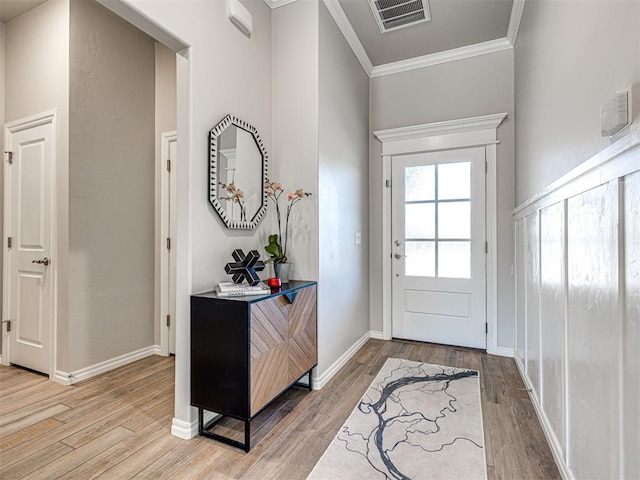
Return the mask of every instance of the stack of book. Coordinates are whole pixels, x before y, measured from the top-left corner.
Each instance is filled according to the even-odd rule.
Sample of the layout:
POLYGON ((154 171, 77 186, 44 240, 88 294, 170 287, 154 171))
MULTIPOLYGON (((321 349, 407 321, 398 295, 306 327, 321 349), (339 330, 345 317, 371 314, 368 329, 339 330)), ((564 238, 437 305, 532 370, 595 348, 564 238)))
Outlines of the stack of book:
POLYGON ((261 295, 268 294, 272 291, 263 281, 254 286, 246 284, 236 284, 232 282, 220 282, 215 290, 218 297, 238 297, 252 295, 261 295))

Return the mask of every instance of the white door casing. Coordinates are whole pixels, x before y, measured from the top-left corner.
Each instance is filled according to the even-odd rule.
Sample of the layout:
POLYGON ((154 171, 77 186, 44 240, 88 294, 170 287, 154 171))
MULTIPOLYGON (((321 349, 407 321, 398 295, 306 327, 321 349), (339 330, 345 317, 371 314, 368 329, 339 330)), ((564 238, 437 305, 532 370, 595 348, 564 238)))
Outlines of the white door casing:
POLYGON ((177 188, 176 180, 177 156, 177 131, 161 133, 160 192, 161 209, 160 216, 160 232, 159 245, 161 254, 160 267, 160 315, 161 351, 163 355, 175 354, 176 310, 176 251, 175 247, 176 231, 176 210, 177 188))
POLYGON ((485 183, 485 148, 471 148, 393 156, 392 162, 392 337, 486 349, 485 183))
POLYGON ((461 148, 484 147, 487 164, 486 189, 486 236, 488 245, 487 264, 487 353, 509 356, 511 353, 497 347, 497 149, 497 128, 507 116, 506 112, 475 117, 383 130, 372 132, 382 143, 383 182, 379 185, 382 201, 382 208, 378 214, 383 233, 381 263, 382 261, 382 330, 380 338, 390 339, 392 327, 392 277, 391 198, 391 158, 396 155, 447 150, 461 148))
POLYGON ((14 363, 47 374, 52 378, 55 367, 55 286, 56 282, 55 233, 55 221, 56 215, 54 194, 55 176, 55 111, 46 113, 9 123, 5 127, 5 152, 4 257, 4 287, 3 320, 10 320, 11 330, 5 331, 3 347, 3 360, 5 364, 14 363))

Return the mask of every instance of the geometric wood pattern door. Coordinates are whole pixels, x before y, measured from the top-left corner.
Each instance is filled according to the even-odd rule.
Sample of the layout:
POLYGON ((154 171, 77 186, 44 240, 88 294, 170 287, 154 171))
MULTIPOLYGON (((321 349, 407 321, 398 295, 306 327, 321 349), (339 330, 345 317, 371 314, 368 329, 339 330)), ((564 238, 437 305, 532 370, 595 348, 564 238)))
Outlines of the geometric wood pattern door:
POLYGON ((317 340, 316 299, 316 287, 312 286, 298 291, 291 305, 286 294, 251 304, 251 402, 250 415, 254 415, 276 396, 316 364, 317 360, 316 348, 317 340))
POLYGON ((316 289, 315 285, 299 291, 289 311, 289 339, 288 343, 289 369, 289 383, 295 381, 317 363, 317 331, 316 304, 317 300, 316 289))

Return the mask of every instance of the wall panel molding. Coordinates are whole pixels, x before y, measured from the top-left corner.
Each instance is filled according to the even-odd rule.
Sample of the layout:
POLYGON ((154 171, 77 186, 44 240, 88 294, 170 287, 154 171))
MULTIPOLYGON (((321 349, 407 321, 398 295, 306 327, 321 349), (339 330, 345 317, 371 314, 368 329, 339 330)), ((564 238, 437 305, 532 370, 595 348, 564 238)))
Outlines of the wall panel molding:
POLYGON ((514 210, 516 289, 516 360, 563 478, 634 478, 640 471, 640 434, 637 427, 640 416, 637 406, 640 395, 640 362, 637 352, 640 347, 640 268, 636 265, 640 249, 640 129, 636 126, 626 137, 608 147, 514 210))

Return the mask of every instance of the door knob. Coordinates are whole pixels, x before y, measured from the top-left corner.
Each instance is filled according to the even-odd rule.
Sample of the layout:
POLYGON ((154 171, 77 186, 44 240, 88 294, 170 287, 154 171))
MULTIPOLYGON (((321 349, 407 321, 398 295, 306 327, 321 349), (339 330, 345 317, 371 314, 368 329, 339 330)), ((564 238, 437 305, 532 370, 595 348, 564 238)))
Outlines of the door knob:
POLYGON ((44 259, 37 260, 33 260, 32 263, 37 264, 42 264, 46 266, 48 266, 50 262, 50 260, 46 257, 42 258, 44 259))
POLYGON ((395 253, 394 256, 394 258, 399 260, 400 259, 408 256, 406 255, 404 255, 399 253, 395 253))

